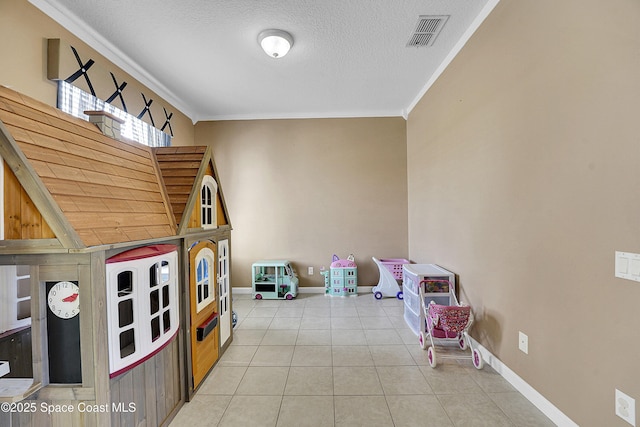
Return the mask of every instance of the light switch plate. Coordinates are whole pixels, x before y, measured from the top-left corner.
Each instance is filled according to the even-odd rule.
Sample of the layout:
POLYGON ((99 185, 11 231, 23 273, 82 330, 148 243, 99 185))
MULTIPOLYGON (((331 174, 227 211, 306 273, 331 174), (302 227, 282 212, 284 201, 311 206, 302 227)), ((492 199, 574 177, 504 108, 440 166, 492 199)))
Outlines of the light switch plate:
POLYGON ((615 254, 615 277, 640 282, 640 254, 616 251, 615 254))
POLYGON ((522 332, 519 332, 519 349, 526 354, 528 354, 528 336, 522 332))

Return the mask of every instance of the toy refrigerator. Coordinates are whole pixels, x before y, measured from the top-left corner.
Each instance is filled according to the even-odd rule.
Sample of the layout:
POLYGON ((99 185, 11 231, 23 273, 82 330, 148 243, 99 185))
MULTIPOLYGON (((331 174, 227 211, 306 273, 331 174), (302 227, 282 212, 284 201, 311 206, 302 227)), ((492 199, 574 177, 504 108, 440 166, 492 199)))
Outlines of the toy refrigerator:
POLYGON ((438 304, 445 305, 450 305, 455 304, 450 295, 455 295, 455 274, 435 264, 405 264, 403 267, 403 286, 404 308, 404 317, 407 324, 417 336, 422 329, 422 322, 425 322, 420 300, 419 290, 422 286, 426 305, 433 300, 438 304))

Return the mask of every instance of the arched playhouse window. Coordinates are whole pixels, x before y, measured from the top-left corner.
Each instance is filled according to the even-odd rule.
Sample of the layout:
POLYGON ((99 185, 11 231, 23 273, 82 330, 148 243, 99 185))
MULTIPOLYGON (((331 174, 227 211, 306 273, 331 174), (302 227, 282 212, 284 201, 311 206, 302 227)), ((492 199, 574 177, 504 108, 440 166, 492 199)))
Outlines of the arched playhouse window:
POLYGON ((217 228, 217 199, 218 185, 211 175, 205 175, 203 179, 201 190, 201 226, 204 228, 217 228))
POLYGON ((215 285, 214 269, 215 256, 212 250, 208 248, 203 248, 198 253, 196 257, 196 312, 200 312, 204 308, 210 304, 214 299, 215 292, 214 283, 215 285))

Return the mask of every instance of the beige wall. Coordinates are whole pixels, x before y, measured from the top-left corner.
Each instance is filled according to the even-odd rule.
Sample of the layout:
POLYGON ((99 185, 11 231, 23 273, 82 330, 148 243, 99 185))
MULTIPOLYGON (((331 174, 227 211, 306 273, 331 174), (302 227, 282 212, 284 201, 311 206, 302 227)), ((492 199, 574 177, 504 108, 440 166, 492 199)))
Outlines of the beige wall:
MULTIPOLYGON (((319 266, 328 267, 332 253, 357 255, 361 285, 373 285, 378 278, 370 256, 410 257, 415 262, 435 262, 459 274, 462 298, 472 304, 478 317, 473 335, 502 361, 581 426, 627 425, 613 414, 613 389, 618 388, 640 401, 639 284, 613 278, 614 250, 640 252, 640 77, 640 3, 636 0, 582 0, 503 0, 412 112, 406 125, 402 118, 200 122, 195 128, 183 114, 174 116, 175 145, 212 144, 233 227, 233 286, 250 286, 250 263, 261 258, 290 258, 296 265, 304 286, 322 286, 319 266), (518 330, 529 334, 529 356, 517 351, 518 330), (315 276, 307 276, 308 265, 316 268, 315 276)), ((0 0, 0 83, 55 106, 55 85, 46 79, 46 38, 60 38, 74 44, 84 44, 24 0, 0 0)))
MULTIPOLYGON (((376 256, 407 257, 406 166, 406 122, 401 118, 367 119, 251 121, 200 123, 196 144, 213 144, 234 231, 234 285, 250 285, 248 264, 259 258, 286 257, 299 264, 298 269, 304 286, 321 286, 324 282, 316 270, 315 276, 307 277, 307 266, 328 267, 333 253, 345 257, 352 251, 360 263, 360 284, 369 285, 377 283, 377 273, 370 258, 376 256)), ((52 105, 56 105, 56 83, 46 79, 46 39, 59 38, 92 56, 102 68, 119 69, 25 0, 0 0, 0 53, 6 66, 0 67, 0 84, 52 105)), ((172 120, 174 135, 173 145, 193 145, 195 137, 195 128, 190 119, 176 111, 172 120)))
POLYGON ((377 285, 378 272, 370 257, 407 257, 406 132, 405 119, 391 118, 230 121, 220 122, 199 122, 196 126, 196 143, 212 145, 232 225, 232 282, 233 286, 251 286, 251 264, 259 259, 291 259, 301 279, 301 286, 324 286, 323 277, 317 272, 322 265, 328 268, 334 253, 344 258, 353 252, 358 264, 359 286, 377 285), (308 277, 307 270, 309 266, 315 267, 315 274, 308 277))
POLYGON ((640 2, 633 0, 613 0, 605 4, 596 0, 502 0, 454 61, 412 111, 407 123, 409 238, 409 255, 416 262, 435 262, 459 274, 463 298, 472 304, 478 316, 473 336, 573 420, 583 426, 628 425, 614 415, 614 388, 620 389, 640 402, 640 284, 614 278, 614 250, 640 252, 640 2), (529 335, 529 355, 518 351, 518 330, 529 335))
MULTIPOLYGON (((32 5, 26 0, 0 0, 0 64, 0 84, 51 105, 56 106, 57 83, 47 80, 47 38, 60 38, 95 59, 97 66, 111 70, 120 70, 118 68, 32 5)), ((194 129, 192 121, 176 109, 171 120, 171 125, 175 136, 172 145, 193 145, 194 129)), ((130 82, 136 80, 122 71, 122 80, 130 82)), ((156 97, 160 103, 169 104, 150 90, 147 95, 156 97)))

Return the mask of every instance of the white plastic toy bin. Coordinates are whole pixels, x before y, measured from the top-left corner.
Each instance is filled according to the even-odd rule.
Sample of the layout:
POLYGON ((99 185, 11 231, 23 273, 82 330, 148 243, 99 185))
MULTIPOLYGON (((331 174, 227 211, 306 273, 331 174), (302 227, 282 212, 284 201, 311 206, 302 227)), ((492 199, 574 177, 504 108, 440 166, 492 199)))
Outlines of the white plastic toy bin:
POLYGON ((403 293, 404 298, 405 306, 410 307, 414 313, 419 313, 421 305, 420 302, 420 297, 409 289, 406 287, 403 293))
POLYGON ((423 290, 425 297, 425 303, 427 304, 433 301, 437 304, 442 305, 451 305, 453 299, 450 293, 450 290, 455 292, 455 288, 449 278, 437 278, 429 277, 422 280, 419 287, 423 290))
POLYGON ((425 321, 419 295, 421 286, 422 288, 426 305, 432 300, 441 305, 452 305, 451 294, 455 295, 455 274, 435 264, 404 264, 403 269, 404 311, 404 317, 407 324, 416 335, 421 331, 425 321))
POLYGON ((403 279, 403 290, 412 292, 413 293, 417 295, 419 291, 418 284, 418 278, 414 276, 405 276, 403 279))
POLYGON ((421 317, 419 313, 412 313, 409 308, 405 308, 404 319, 407 324, 417 337, 421 331, 420 324, 420 319, 421 317))

